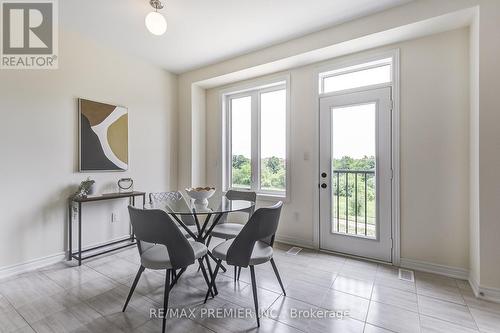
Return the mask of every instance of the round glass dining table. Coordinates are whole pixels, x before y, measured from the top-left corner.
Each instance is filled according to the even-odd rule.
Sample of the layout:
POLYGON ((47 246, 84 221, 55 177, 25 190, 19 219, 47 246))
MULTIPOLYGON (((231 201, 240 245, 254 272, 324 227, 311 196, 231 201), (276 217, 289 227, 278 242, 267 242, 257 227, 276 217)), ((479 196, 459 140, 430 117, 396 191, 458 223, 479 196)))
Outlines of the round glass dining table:
MULTIPOLYGON (((204 204, 197 203, 184 192, 178 192, 173 192, 165 193, 163 197, 154 200, 148 205, 146 205, 146 209, 161 209, 168 213, 194 240, 205 244, 213 229, 225 214, 233 212, 252 212, 256 203, 251 201, 239 200, 230 200, 220 192, 216 192, 212 197, 208 199, 208 203, 204 204), (200 217, 206 217, 202 225, 200 222, 200 217), (191 226, 196 225, 196 230, 190 229, 187 225, 191 226)), ((215 260, 210 250, 207 254, 215 260)), ((211 272, 210 264, 207 257, 207 263, 211 272)), ((220 268, 225 271, 225 267, 220 268)))

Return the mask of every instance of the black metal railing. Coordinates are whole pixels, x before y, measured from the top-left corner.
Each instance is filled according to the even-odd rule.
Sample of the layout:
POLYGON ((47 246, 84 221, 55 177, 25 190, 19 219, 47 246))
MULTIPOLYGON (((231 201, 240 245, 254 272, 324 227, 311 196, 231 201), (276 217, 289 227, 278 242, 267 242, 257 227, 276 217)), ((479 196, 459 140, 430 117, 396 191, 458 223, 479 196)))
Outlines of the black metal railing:
POLYGON ((368 234, 368 215, 369 193, 372 197, 371 203, 375 198, 375 170, 333 170, 332 191, 336 201, 333 212, 336 219, 336 231, 341 233, 340 226, 341 217, 340 200, 345 200, 345 205, 343 214, 345 217, 345 233, 349 234, 369 236, 373 236, 368 234), (354 210, 353 215, 350 215, 349 208, 349 201, 354 199, 354 210), (350 233, 349 226, 350 216, 354 218, 354 230, 350 233), (359 221, 364 228, 358 232, 359 221), (360 207, 362 210, 362 216, 360 213, 360 207), (360 218, 365 220, 358 221, 360 218), (360 205, 360 200, 362 200, 360 205))

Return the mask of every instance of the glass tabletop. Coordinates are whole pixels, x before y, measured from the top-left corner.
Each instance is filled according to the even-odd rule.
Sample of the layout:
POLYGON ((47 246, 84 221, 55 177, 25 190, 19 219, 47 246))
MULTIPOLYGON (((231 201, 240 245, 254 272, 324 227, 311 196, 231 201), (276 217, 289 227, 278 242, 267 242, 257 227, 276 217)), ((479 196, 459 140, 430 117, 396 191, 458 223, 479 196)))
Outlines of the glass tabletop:
POLYGON ((250 201, 240 200, 230 200, 220 192, 216 192, 212 197, 208 198, 208 202, 204 204, 195 202, 196 201, 183 191, 181 192, 176 192, 182 195, 174 195, 163 200, 150 203, 146 208, 155 209, 162 209, 169 213, 180 215, 205 214, 217 214, 241 211, 246 211, 253 207, 255 203, 250 201))

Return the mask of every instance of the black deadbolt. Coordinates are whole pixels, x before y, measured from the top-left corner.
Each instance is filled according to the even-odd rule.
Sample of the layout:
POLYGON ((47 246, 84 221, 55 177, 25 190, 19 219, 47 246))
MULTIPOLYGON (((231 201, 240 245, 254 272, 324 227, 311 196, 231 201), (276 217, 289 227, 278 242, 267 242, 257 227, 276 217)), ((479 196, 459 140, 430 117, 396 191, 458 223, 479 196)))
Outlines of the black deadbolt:
POLYGON ((322 178, 326 178, 327 176, 327 175, 324 171, 321 175, 322 178))

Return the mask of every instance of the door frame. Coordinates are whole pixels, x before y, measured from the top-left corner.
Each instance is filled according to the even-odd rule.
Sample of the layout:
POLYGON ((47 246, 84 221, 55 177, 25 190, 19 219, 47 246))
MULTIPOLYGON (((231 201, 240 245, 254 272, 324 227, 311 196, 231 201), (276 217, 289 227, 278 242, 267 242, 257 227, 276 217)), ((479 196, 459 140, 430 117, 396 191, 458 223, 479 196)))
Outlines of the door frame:
POLYGON ((400 60, 400 49, 393 49, 388 51, 366 53, 363 55, 355 57, 350 57, 348 60, 334 61, 321 66, 314 71, 314 77, 315 113, 314 115, 316 134, 314 138, 314 149, 313 154, 314 172, 313 179, 315 179, 317 184, 317 188, 314 192, 313 202, 314 206, 313 227, 313 245, 316 249, 321 250, 320 237, 320 165, 319 161, 320 153, 320 136, 319 132, 320 124, 320 98, 338 94, 338 92, 328 93, 324 94, 320 93, 319 77, 322 72, 355 65, 380 59, 389 58, 393 58, 392 78, 392 82, 388 84, 365 86, 365 87, 346 90, 342 91, 343 94, 350 92, 360 91, 377 87, 390 86, 392 89, 393 105, 391 115, 391 133, 392 139, 391 160, 393 171, 393 175, 391 188, 392 192, 391 203, 392 255, 392 265, 399 266, 401 257, 400 250, 400 158, 400 60))

